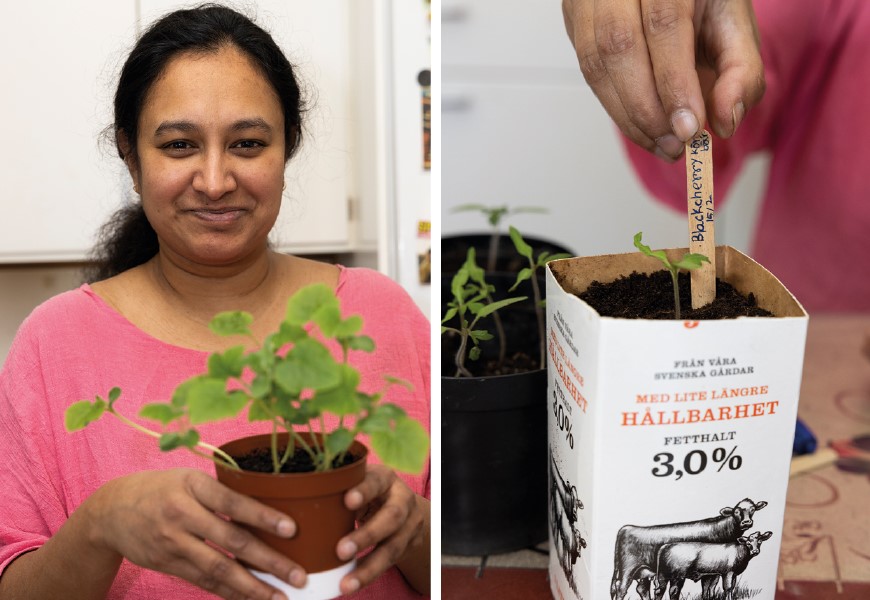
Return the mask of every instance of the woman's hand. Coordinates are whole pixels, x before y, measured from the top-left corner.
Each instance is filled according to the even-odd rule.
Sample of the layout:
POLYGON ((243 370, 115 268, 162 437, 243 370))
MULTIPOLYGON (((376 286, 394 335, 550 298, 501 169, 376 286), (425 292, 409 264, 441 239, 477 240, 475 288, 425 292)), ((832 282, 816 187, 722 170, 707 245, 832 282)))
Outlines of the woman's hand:
POLYGON ((115 479, 103 486, 83 504, 93 525, 93 544, 123 556, 137 565, 183 578, 204 589, 226 599, 249 598, 271 600, 285 597, 271 587, 255 578, 237 561, 202 540, 207 540, 257 569, 274 575, 297 586, 304 584, 305 574, 301 567, 255 538, 252 534, 218 515, 225 515, 235 522, 247 524, 283 537, 295 535, 296 525, 289 517, 250 498, 232 491, 204 473, 189 469, 174 470, 142 472, 115 479))
POLYGON ((364 481, 345 494, 345 505, 352 510, 356 510, 360 527, 339 541, 336 554, 343 560, 350 560, 362 549, 375 546, 373 551, 361 559, 355 570, 343 578, 340 588, 344 594, 351 593, 370 583, 395 563, 414 588, 423 593, 428 592, 430 563, 429 540, 430 516, 429 502, 416 494, 389 469, 381 465, 373 465, 368 468, 364 481))
POLYGON ((761 100, 765 86, 756 24, 750 0, 563 0, 562 7, 567 31, 576 52, 584 77, 611 117, 625 134, 637 144, 671 162, 682 153, 685 144, 708 119, 717 135, 726 138, 732 136, 748 109, 761 100))

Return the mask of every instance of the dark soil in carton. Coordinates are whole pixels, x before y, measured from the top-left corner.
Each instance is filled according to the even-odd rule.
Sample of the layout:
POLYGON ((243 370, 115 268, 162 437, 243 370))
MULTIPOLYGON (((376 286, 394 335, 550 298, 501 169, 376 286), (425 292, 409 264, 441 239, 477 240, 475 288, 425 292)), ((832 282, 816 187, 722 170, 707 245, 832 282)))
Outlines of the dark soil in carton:
MULTIPOLYGON (((674 319, 673 287, 670 272, 660 271, 650 274, 642 274, 635 272, 609 283, 592 282, 586 291, 578 295, 602 316, 631 319, 674 319)), ((694 311, 691 306, 690 275, 682 271, 678 277, 680 293, 681 320, 729 319, 744 316, 774 316, 770 312, 757 306, 754 295, 743 296, 731 285, 717 278, 716 283, 716 299, 711 303, 694 311)))
MULTIPOLYGON (((233 457, 242 470, 263 473, 273 473, 273 466, 270 448, 257 448, 245 455, 233 457)), ((294 454, 282 467, 281 473, 298 473, 313 472, 315 467, 309 454, 302 449, 297 447, 294 454)), ((332 468, 337 468, 351 463, 356 459, 347 452, 340 462, 337 456, 333 461, 332 468)), ((279 456, 283 455, 284 450, 282 447, 279 451, 279 456)))

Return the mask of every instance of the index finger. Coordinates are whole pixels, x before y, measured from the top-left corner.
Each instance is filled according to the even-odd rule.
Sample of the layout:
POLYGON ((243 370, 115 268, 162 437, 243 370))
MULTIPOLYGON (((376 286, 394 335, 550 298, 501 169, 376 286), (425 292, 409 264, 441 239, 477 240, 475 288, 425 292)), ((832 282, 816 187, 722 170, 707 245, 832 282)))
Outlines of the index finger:
POLYGON ((367 469, 365 477, 363 481, 349 490, 345 495, 345 504, 348 509, 353 510, 358 510, 380 496, 387 492, 396 476, 392 471, 381 465, 373 465, 367 469))
POLYGON ((203 477, 193 478, 190 482, 190 489, 194 497, 204 506, 215 512, 225 515, 237 523, 242 523, 284 538, 292 537, 296 533, 297 527, 295 521, 287 515, 275 509, 265 505, 248 496, 238 493, 203 473, 203 477))
POLYGON ((623 131, 633 129, 641 133, 631 137, 651 140, 668 156, 675 158, 682 152, 684 143, 673 135, 669 117, 665 112, 659 97, 648 48, 642 19, 641 0, 595 0, 593 9, 592 20, 594 31, 594 42, 609 83, 630 126, 622 126, 623 131))
POLYGON ((684 144, 692 138, 706 119, 704 101, 696 69, 695 49, 694 0, 642 0, 641 7, 643 24, 657 92, 664 112, 668 118, 674 133, 684 144))

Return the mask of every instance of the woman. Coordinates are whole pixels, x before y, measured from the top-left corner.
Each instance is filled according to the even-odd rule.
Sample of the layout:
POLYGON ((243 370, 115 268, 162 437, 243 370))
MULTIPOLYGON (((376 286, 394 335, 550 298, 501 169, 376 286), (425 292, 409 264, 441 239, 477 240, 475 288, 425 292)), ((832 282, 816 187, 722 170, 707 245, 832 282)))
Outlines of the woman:
MULTIPOLYGON (((336 289, 344 312, 361 314, 379 350, 355 364, 374 389, 384 372, 411 380, 415 393, 398 392, 391 399, 428 426, 428 324, 404 292, 388 279, 372 271, 343 268, 272 252, 266 239, 280 208, 285 165, 300 143, 302 103, 293 70, 270 36, 243 16, 227 8, 211 5, 172 13, 154 24, 140 39, 123 68, 115 100, 115 140, 142 203, 121 211, 109 226, 98 264, 98 281, 51 299, 36 310, 21 327, 0 377, 0 446, 11 459, 0 468, 0 598, 257 598, 284 598, 215 545, 255 568, 301 587, 306 581, 304 570, 219 515, 284 536, 295 534, 294 520, 224 487, 207 474, 211 466, 185 453, 160 454, 149 439, 111 423, 97 423, 81 434, 65 435, 61 417, 67 405, 117 384, 125 390, 124 412, 134 415, 143 402, 167 398, 179 381, 204 370, 206 354, 229 346, 206 327, 213 314, 225 310, 246 310, 254 315, 254 334, 261 339, 281 322, 287 297, 303 286, 320 281, 336 289)), ((410 597, 428 590, 428 475, 400 478, 381 465, 372 465, 363 483, 346 493, 345 504, 358 513, 361 526, 339 542, 336 551, 342 560, 375 546, 341 582, 344 594, 361 589, 360 597, 410 597)), ((220 443, 259 430, 245 422, 202 427, 203 436, 220 443)))

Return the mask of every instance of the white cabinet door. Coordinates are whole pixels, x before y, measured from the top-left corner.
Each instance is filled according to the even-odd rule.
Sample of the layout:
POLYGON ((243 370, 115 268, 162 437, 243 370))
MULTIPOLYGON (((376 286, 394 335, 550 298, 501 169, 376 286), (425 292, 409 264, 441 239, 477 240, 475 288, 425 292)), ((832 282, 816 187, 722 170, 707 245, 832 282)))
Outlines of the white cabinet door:
POLYGON ((643 191, 628 167, 614 127, 589 89, 571 81, 562 83, 555 79, 545 84, 519 85, 490 82, 474 84, 443 83, 442 159, 444 176, 441 184, 444 234, 485 231, 489 227, 482 215, 466 212, 452 212, 454 207, 471 202, 488 205, 531 206, 548 208, 549 214, 523 214, 510 217, 509 222, 527 235, 559 242, 580 255, 630 251, 632 235, 639 230, 660 232, 650 239, 682 239, 685 234, 685 221, 643 198, 643 191))
POLYGON ((460 71, 457 67, 484 67, 491 73, 509 79, 529 78, 533 80, 553 69, 578 69, 563 23, 562 13, 557 2, 534 0, 441 0, 441 46, 445 77, 452 77, 460 71))
POLYGON ((135 35, 135 0, 101 0, 88 3, 62 2, 47 4, 39 2, 4 2, 0 24, 0 113, 3 117, 4 142, 0 148, 0 262, 41 262, 81 260, 93 244, 96 229, 125 196, 126 174, 111 144, 99 145, 100 132, 111 123, 111 103, 115 65, 135 35))

